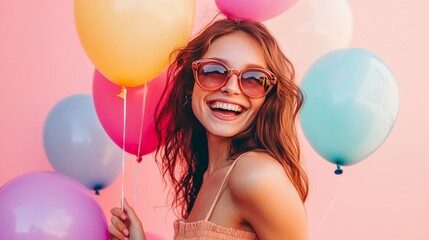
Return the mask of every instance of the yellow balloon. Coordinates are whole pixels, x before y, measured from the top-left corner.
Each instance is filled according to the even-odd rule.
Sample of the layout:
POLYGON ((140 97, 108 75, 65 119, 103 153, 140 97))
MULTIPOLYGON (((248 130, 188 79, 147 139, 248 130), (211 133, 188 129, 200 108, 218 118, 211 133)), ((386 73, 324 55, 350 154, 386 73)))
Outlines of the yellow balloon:
POLYGON ((186 44, 189 39, 194 24, 195 6, 195 0, 74 0, 74 7, 75 22, 79 38, 86 53, 98 71, 116 84, 125 87, 130 87, 143 84, 153 79, 165 69, 171 62, 170 55, 173 50, 186 44))

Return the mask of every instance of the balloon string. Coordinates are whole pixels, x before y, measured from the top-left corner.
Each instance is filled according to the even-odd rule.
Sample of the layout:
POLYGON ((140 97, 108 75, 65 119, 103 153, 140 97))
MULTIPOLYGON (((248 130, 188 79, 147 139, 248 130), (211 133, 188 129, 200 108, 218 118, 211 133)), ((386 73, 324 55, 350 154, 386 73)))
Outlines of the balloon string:
POLYGON ((137 201, 138 190, 139 176, 139 168, 140 164, 136 164, 136 170, 135 174, 136 178, 135 181, 136 181, 134 194, 134 198, 133 205, 136 205, 137 201))
POLYGON ((340 187, 336 189, 338 190, 337 191, 326 210, 323 216, 319 226, 319 231, 321 230, 326 221, 327 217, 329 214, 331 210, 334 205, 340 194, 340 192, 343 187, 342 187, 344 184, 345 175, 341 175, 340 183, 340 187))
POLYGON ((144 124, 145 111, 146 103, 147 89, 148 87, 146 82, 144 85, 144 92, 142 102, 142 106, 141 123, 139 137, 138 150, 137 154, 138 160, 141 156, 140 155, 141 144, 143 128, 144 124))
POLYGON ((138 192, 139 186, 139 164, 142 160, 142 158, 140 154, 142 138, 143 134, 142 135, 144 125, 145 113, 146 103, 148 87, 147 83, 145 83, 144 86, 144 90, 142 104, 141 123, 140 129, 138 146, 137 159, 138 164, 136 166, 136 180, 134 196, 134 205, 137 201, 138 192))
POLYGON ((121 189, 121 209, 124 210, 124 184, 125 164, 125 150, 126 130, 126 115, 127 99, 126 101, 127 90, 124 86, 122 89, 122 90, 124 98, 123 120, 123 133, 122 156, 122 173, 121 180, 122 184, 121 189))
POLYGON ((319 231, 321 230, 326 221, 327 217, 329 214, 339 195, 339 193, 337 192, 329 205, 324 214, 322 218, 321 222, 319 226, 319 231))

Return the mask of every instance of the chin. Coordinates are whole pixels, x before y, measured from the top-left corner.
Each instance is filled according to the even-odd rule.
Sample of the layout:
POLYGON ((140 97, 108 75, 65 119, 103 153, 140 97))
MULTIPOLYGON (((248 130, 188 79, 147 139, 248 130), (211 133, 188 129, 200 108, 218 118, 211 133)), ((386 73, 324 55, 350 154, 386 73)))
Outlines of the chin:
POLYGON ((233 137, 240 133, 241 132, 236 130, 238 129, 234 128, 235 129, 227 128, 218 128, 218 127, 214 129, 207 129, 208 134, 210 134, 218 137, 229 138, 233 137))

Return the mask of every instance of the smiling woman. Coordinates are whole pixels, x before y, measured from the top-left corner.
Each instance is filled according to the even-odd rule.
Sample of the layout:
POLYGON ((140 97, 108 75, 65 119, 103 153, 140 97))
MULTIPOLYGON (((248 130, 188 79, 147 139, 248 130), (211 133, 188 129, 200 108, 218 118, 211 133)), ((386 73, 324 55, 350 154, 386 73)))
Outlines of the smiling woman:
MULTIPOLYGON (((300 165, 300 154, 295 127, 295 121, 302 102, 302 93, 294 82, 294 71, 292 65, 279 48, 275 40, 261 23, 226 19, 215 22, 188 43, 186 47, 178 50, 175 61, 170 69, 167 86, 164 93, 165 104, 159 107, 156 126, 166 126, 157 130, 163 144, 158 147, 164 174, 172 182, 174 197, 173 205, 181 212, 181 218, 174 223, 176 239, 308 239, 308 234, 304 204, 308 189, 307 178, 300 165)), ((145 239, 143 228, 133 209, 126 203, 123 209, 112 208, 112 224, 109 229, 112 239, 145 239)))
MULTIPOLYGON (((214 62, 201 66, 203 62, 199 61, 196 69, 195 80, 198 84, 194 84, 192 96, 192 109, 195 116, 207 131, 207 138, 217 141, 217 137, 232 137, 245 130, 252 123, 263 103, 265 99, 264 85, 260 82, 252 89, 244 82, 251 81, 253 77, 247 75, 255 75, 251 71, 246 69, 249 65, 254 65, 261 66, 260 74, 264 74, 263 69, 266 65, 262 50, 255 40, 248 34, 240 31, 231 33, 220 37, 213 42, 206 53, 202 57, 203 60, 216 58, 221 59, 218 63, 214 62), (234 67, 232 68, 242 70, 239 75, 235 74, 227 74, 228 70, 226 64, 234 67), (228 108, 234 108, 239 106, 242 110, 239 115, 230 112, 228 108), (216 69, 216 73, 209 67, 214 65, 218 65, 225 69, 224 71, 216 69), (261 93, 256 98, 252 98, 247 94, 248 92, 261 93), (219 110, 211 108, 213 104, 220 105, 222 109, 226 108, 226 110, 219 110), (219 84, 219 78, 224 81, 219 84), (261 89, 260 91, 253 89, 261 89)), ((224 142, 220 138, 219 142, 224 142)))

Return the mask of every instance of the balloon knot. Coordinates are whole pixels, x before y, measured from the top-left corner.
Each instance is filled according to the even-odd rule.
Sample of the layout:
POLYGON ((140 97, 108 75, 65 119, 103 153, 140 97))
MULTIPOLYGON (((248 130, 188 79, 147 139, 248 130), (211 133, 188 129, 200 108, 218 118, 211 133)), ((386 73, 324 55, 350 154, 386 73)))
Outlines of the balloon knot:
POLYGON ((138 156, 140 157, 136 157, 138 158, 136 159, 139 164, 142 160, 142 156, 138 156))
POLYGON ((117 93, 117 97, 122 98, 120 99, 124 99, 124 94, 125 96, 124 91, 124 86, 123 88, 122 86, 121 91, 118 95, 117 93))
POLYGON ((103 185, 102 184, 98 184, 94 186, 93 190, 94 190, 96 195, 100 195, 100 190, 103 189, 103 185))
POLYGON ((337 164, 337 169, 333 172, 337 175, 341 175, 343 172, 343 170, 341 168, 341 164, 337 164))

